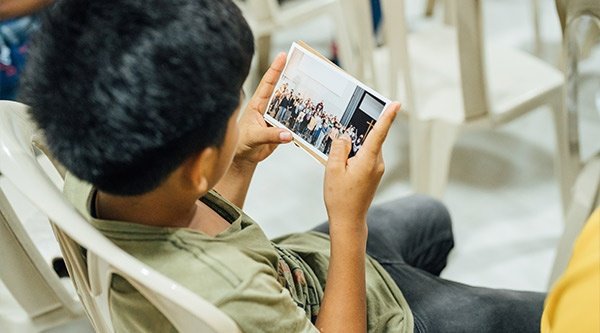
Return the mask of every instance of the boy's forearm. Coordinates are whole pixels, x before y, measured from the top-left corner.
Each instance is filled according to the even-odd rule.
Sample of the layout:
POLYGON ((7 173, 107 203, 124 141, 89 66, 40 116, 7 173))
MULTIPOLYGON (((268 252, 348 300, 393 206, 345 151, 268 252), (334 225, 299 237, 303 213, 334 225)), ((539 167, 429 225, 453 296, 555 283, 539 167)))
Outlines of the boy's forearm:
POLYGON ((366 255, 366 235, 355 234, 353 235, 332 235, 331 254, 325 291, 321 308, 316 323, 317 328, 323 332, 367 332, 365 265, 366 255))
POLYGON ((8 19, 22 16, 31 14, 41 9, 50 4, 53 0, 0 0, 0 20, 8 19))
POLYGON ((221 194, 225 198, 240 208, 243 208, 246 196, 257 164, 253 163, 242 163, 234 161, 226 173, 215 187, 215 190, 221 194))

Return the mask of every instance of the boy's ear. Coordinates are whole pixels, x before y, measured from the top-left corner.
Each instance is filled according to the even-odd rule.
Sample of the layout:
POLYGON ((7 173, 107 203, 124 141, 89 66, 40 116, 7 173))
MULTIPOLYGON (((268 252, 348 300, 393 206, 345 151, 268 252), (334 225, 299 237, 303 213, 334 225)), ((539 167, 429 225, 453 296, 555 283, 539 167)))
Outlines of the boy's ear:
POLYGON ((207 147, 199 153, 194 155, 188 159, 183 168, 183 181, 190 185, 199 193, 205 193, 209 190, 210 182, 213 177, 214 170, 216 166, 218 158, 218 152, 216 148, 212 147, 207 147))

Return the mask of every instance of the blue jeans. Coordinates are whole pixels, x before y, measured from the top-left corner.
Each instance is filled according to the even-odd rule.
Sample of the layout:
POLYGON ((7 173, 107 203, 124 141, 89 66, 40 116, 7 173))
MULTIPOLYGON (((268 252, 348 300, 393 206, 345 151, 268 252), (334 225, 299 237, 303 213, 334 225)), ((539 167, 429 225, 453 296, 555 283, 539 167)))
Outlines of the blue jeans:
MULTIPOLYGON (((539 332, 545 294, 541 293, 474 287, 440 278, 439 274, 446 265, 448 254, 454 245, 450 215, 442 204, 425 196, 415 195, 370 208, 368 219, 368 231, 367 253, 383 266, 400 288, 409 305, 415 321, 415 332, 442 332, 446 333, 461 332, 539 332)), ((325 223, 314 229, 325 233, 329 232, 328 224, 325 223)))

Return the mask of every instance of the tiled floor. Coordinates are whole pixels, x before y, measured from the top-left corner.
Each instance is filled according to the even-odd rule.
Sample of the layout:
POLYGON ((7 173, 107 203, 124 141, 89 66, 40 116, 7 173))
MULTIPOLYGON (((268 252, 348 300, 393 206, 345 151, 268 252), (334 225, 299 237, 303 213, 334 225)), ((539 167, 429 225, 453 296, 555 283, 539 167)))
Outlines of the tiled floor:
MULTIPOLYGON (((444 199, 453 217, 456 245, 443 276, 450 279, 481 286, 543 291, 547 289, 547 282, 556 244, 562 228, 562 212, 559 200, 558 186, 553 173, 553 161, 555 150, 551 113, 546 109, 540 109, 496 131, 470 132, 460 137, 453 153, 449 183, 444 199)), ((258 221, 270 236, 309 229, 325 219, 326 215, 322 195, 323 167, 292 145, 280 148, 258 168, 246 204, 246 211, 258 221)), ((530 2, 521 0, 486 0, 484 4, 486 37, 488 42, 526 49, 532 48, 532 36, 530 2)), ((385 145, 386 171, 375 201, 381 202, 410 193, 408 166, 408 129, 405 121, 398 119, 385 145)), ((587 156, 600 149, 600 116, 595 95, 600 89, 600 51, 596 53, 586 64, 587 71, 596 71, 596 80, 588 78, 582 82, 581 136, 583 140, 583 155, 587 156)), ((318 19, 310 25, 278 34, 275 39, 274 51, 287 50, 292 40, 303 39, 326 53, 334 27, 326 19, 318 19)), ((544 57, 552 63, 558 63, 560 46, 560 33, 553 0, 542 0, 542 31, 545 44, 544 57)), ((406 1, 411 22, 417 28, 421 22, 422 1, 406 1)), ((20 204, 23 213, 33 222, 40 217, 28 204, 20 204)), ((5 313, 7 293, 0 293, 0 317, 5 313)), ((54 331, 86 331, 79 325, 54 331)))

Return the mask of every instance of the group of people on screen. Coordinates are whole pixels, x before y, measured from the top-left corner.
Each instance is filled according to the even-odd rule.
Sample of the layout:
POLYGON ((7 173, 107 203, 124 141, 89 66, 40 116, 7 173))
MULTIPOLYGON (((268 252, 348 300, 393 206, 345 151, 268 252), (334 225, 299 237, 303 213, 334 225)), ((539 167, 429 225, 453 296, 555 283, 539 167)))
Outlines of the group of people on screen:
POLYGON ((364 134, 359 134, 356 127, 351 124, 346 126, 341 123, 337 116, 331 114, 325 111, 326 107, 323 100, 315 104, 316 99, 307 96, 307 95, 290 88, 288 83, 283 83, 276 91, 267 111, 269 115, 291 130, 307 142, 323 153, 328 155, 331 149, 331 145, 334 139, 344 134, 348 136, 352 143, 352 150, 350 154, 352 156, 359 150, 363 143, 364 139, 364 134))

